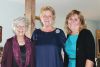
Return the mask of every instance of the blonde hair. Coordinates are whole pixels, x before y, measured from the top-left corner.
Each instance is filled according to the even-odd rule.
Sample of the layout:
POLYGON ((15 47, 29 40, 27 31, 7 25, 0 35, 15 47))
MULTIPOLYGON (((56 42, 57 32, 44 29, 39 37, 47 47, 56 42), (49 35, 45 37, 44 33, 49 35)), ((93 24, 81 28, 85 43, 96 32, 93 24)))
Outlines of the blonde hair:
POLYGON ((50 11, 52 13, 54 21, 55 19, 55 10, 50 6, 43 6, 41 9, 40 14, 41 14, 45 11, 50 11))
POLYGON ((68 20, 71 16, 76 15, 77 15, 79 19, 81 24, 79 30, 79 32, 83 29, 87 28, 86 27, 84 16, 82 15, 80 11, 76 10, 72 10, 66 17, 65 24, 65 30, 68 35, 69 33, 70 35, 71 31, 68 27, 68 20))
POLYGON ((28 29, 29 23, 28 19, 25 17, 19 17, 15 19, 14 18, 12 25, 14 31, 15 31, 15 27, 20 23, 24 23, 26 28, 27 29, 28 29))

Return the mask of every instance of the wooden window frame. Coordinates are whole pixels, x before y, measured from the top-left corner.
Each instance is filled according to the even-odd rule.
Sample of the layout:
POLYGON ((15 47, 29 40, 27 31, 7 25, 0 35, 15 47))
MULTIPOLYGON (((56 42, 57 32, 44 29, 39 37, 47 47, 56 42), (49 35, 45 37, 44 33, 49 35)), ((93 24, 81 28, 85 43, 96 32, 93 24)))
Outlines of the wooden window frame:
POLYGON ((2 41, 2 26, 0 26, 0 44, 2 41))
POLYGON ((100 30, 96 30, 96 57, 99 58, 100 58, 100 30))

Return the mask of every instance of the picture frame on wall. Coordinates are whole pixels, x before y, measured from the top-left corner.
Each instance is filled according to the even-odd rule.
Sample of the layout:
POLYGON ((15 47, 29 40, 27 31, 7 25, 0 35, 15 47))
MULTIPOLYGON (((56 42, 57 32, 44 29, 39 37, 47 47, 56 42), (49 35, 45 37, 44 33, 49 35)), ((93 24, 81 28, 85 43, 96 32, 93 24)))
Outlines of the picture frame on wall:
POLYGON ((2 41, 2 26, 0 26, 0 44, 2 41))

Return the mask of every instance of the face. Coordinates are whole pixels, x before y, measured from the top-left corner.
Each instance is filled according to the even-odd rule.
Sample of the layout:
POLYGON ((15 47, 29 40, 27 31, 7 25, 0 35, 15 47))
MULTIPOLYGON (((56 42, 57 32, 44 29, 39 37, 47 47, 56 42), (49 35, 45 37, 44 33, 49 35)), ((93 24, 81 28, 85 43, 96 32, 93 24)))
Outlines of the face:
POLYGON ((72 32, 77 31, 79 31, 80 23, 80 18, 79 20, 78 15, 74 14, 76 15, 71 15, 73 16, 69 17, 68 22, 68 27, 72 32))
POLYGON ((43 24, 43 26, 47 27, 52 25, 54 20, 53 21, 53 17, 52 12, 51 13, 48 9, 47 11, 43 11, 41 15, 40 14, 40 18, 43 24))
POLYGON ((24 36, 25 35, 26 27, 25 28, 25 23, 18 23, 15 28, 15 34, 18 36, 24 36))

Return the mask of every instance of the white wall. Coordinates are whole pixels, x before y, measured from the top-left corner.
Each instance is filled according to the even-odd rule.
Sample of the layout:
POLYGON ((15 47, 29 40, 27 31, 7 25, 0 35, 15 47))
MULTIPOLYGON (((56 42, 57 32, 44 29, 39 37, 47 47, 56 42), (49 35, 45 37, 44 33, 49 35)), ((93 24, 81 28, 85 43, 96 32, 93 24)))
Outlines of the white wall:
POLYGON ((97 29, 99 29, 100 31, 100 21, 98 21, 97 24, 97 29))
MULTIPOLYGON (((56 14, 55 27, 56 27, 60 28, 64 30, 64 25, 66 16, 72 9, 76 9, 80 10, 86 19, 86 23, 89 30, 91 30, 92 33, 95 39, 95 31, 96 29, 100 29, 100 25, 99 27, 100 23, 97 22, 100 20, 96 20, 96 21, 93 19, 88 19, 87 16, 88 16, 87 13, 91 13, 92 12, 87 12, 87 8, 83 7, 81 8, 75 7, 73 6, 77 6, 76 5, 68 7, 67 6, 71 5, 69 4, 71 3, 75 3, 73 1, 68 3, 63 2, 66 0, 62 1, 61 2, 62 5, 61 5, 59 6, 57 2, 58 1, 49 0, 51 1, 44 1, 36 0, 36 9, 37 7, 36 11, 35 11, 37 16, 39 16, 40 11, 41 7, 45 5, 49 5, 53 7, 55 10, 56 14), (64 5, 66 6, 64 7, 62 7, 63 4, 64 5), (59 9, 58 10, 58 8, 59 8, 59 9), (83 8, 83 9, 82 10, 82 8, 83 8), (62 9, 62 10, 61 11, 61 9, 62 9), (63 12, 63 10, 64 10, 64 11, 63 12), (85 11, 86 11, 86 12, 85 13, 85 11)), ((36 21, 36 25, 37 23, 36 27, 40 28, 41 27, 39 21, 36 21)), ((71 0, 67 0, 69 1, 71 0)), ((75 4, 77 4, 76 2, 75 4)), ((81 1, 81 3, 82 3, 82 2, 81 1)), ((86 3, 85 2, 85 4, 86 4, 86 3)), ((79 5, 78 4, 78 6, 79 6, 79 5)), ((81 5, 80 4, 80 6, 81 6, 81 5)), ((96 17, 95 16, 95 18, 96 18, 96 17)))
MULTIPOLYGON (((91 31, 95 39, 95 33, 96 29, 100 29, 100 23, 96 21, 92 20, 85 19, 87 20, 85 20, 86 22, 87 28, 91 31)), ((67 14, 66 14, 62 16, 59 16, 56 12, 56 14, 55 27, 62 28, 60 29, 64 30, 65 19, 67 14)), ((40 21, 36 21, 36 28, 40 28, 41 26, 39 22, 40 21)), ((38 12, 39 12, 39 11, 38 10, 38 12)))
POLYGON ((8 39, 8 38, 13 36, 12 28, 11 24, 12 26, 12 23, 13 19, 19 17, 19 16, 23 16, 24 14, 24 7, 25 9, 24 4, 24 0, 20 1, 21 0, 0 0, 0 26, 4 27, 3 28, 2 32, 3 30, 2 35, 2 43, 0 43, 0 46, 4 46, 6 39, 8 39))
POLYGON ((95 32, 97 28, 97 22, 92 20, 86 20, 87 27, 90 31, 91 30, 92 33, 95 39, 96 33, 97 32, 95 32))
MULTIPOLYGON (((3 28, 3 34, 2 43, 0 43, 0 46, 4 46, 6 39, 13 36, 12 28, 11 27, 11 23, 13 20, 15 18, 19 16, 23 16, 24 15, 24 11, 25 5, 24 7, 25 3, 24 5, 24 0, 0 0, 0 26, 4 27, 3 28)), ((66 14, 69 13, 65 11, 65 13, 62 13, 61 11, 62 15, 61 16, 57 15, 60 13, 58 13, 59 11, 56 10, 56 7, 58 6, 54 6, 52 5, 56 11, 56 15, 55 26, 56 27, 60 28, 64 30, 64 25, 66 14)), ((88 27, 92 32, 95 38, 95 31, 96 29, 100 29, 100 25, 99 27, 100 23, 100 22, 98 22, 91 20, 86 20, 86 22, 88 26, 88 27)), ((36 15, 38 16, 39 15, 42 2, 41 3, 39 6, 37 1, 36 3, 36 15)), ((38 27, 38 28, 42 26, 40 24, 39 21, 36 21, 36 27, 38 27)), ((50 5, 49 2, 48 4, 50 5)), ((44 4, 45 6, 45 3, 44 4)))

